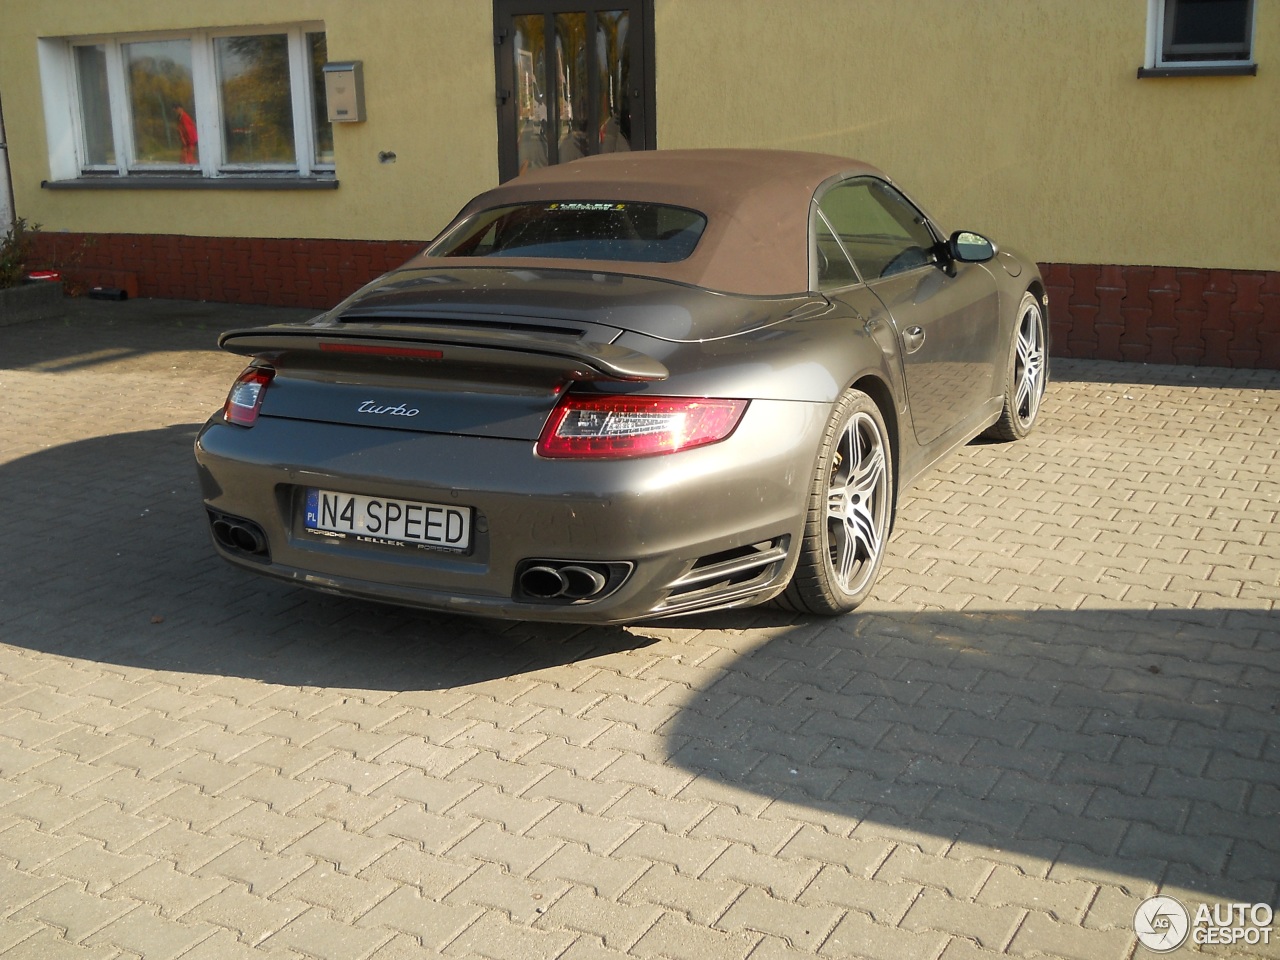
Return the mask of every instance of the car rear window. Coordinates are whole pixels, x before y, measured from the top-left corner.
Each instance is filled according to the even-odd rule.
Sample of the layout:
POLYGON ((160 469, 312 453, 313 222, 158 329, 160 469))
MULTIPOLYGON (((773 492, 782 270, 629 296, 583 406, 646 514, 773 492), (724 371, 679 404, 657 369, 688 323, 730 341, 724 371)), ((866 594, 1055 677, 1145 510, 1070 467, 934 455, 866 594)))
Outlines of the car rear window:
POLYGON ((429 256, 452 257, 519 257, 667 263, 684 260, 693 252, 707 223, 704 215, 685 208, 648 203, 565 201, 511 205, 484 211, 467 219, 427 251, 429 256))

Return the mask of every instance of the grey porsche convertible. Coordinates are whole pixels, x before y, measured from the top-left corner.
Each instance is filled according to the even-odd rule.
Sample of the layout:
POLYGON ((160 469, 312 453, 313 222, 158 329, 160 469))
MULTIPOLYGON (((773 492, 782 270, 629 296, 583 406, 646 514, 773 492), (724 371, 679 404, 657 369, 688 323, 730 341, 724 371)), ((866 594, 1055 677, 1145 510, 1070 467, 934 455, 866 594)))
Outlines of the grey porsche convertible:
POLYGON ((480 195, 419 255, 309 322, 231 331, 219 338, 222 348, 252 359, 196 441, 196 459, 214 547, 231 563, 284 581, 354 597, 499 618, 616 623, 775 601, 796 612, 833 616, 852 610, 869 595, 885 555, 900 494, 933 463, 980 434, 1013 441, 1033 430, 1047 379, 1047 298, 1037 266, 973 231, 946 232, 885 174, 853 159, 783 151, 702 150, 614 153, 538 170, 480 195))

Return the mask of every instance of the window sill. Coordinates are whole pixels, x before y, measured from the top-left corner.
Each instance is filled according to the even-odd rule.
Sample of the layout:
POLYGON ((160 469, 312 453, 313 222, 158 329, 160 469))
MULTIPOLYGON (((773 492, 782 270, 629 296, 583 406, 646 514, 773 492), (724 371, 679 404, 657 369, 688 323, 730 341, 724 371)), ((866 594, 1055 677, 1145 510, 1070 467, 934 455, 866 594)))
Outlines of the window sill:
POLYGON ((84 176, 72 179, 41 182, 41 188, 52 190, 287 190, 335 190, 340 182, 334 177, 271 176, 267 175, 222 177, 143 175, 121 176, 108 175, 104 176, 84 176))
POLYGON ((1220 65, 1175 66, 1146 67, 1138 68, 1137 79, 1152 78, 1233 76, 1257 76, 1257 63, 1237 64, 1224 63, 1220 65))

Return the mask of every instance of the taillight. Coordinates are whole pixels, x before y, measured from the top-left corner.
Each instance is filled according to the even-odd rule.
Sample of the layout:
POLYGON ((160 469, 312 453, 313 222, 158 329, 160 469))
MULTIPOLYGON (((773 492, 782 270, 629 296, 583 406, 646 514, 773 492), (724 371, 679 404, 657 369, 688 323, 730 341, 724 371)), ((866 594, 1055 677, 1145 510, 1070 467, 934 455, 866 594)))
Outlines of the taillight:
POLYGON ((556 407, 543 430, 536 448, 538 455, 550 458, 629 458, 671 453, 723 440, 734 431, 749 402, 741 400, 609 395, 605 396, 567 394, 556 407))
POLYGON ((249 367, 240 374, 229 392, 223 411, 224 418, 230 422, 247 427, 253 425, 257 419, 267 386, 275 374, 271 368, 249 367))

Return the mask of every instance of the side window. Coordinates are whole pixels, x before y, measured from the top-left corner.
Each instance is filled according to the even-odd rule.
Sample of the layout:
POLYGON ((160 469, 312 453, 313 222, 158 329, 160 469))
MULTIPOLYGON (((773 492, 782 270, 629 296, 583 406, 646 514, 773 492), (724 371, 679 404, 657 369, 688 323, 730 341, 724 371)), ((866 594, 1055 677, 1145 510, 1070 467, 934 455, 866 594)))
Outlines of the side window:
POLYGON ((835 235, 831 226, 819 210, 815 218, 815 235, 816 245, 815 256, 818 290, 830 290, 848 286, 860 282, 857 274, 843 247, 835 235))
POLYGON ((921 212, 900 193, 881 180, 863 177, 839 184, 825 193, 819 203, 819 210, 853 260, 863 278, 869 281, 910 270, 936 261, 933 249, 936 241, 921 212))

